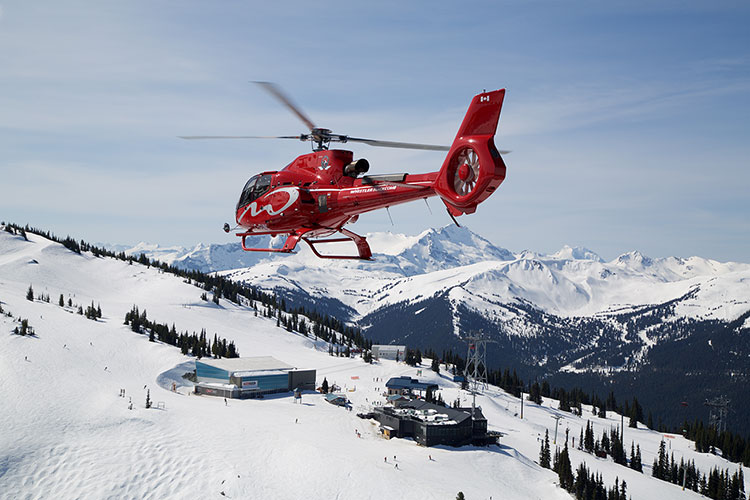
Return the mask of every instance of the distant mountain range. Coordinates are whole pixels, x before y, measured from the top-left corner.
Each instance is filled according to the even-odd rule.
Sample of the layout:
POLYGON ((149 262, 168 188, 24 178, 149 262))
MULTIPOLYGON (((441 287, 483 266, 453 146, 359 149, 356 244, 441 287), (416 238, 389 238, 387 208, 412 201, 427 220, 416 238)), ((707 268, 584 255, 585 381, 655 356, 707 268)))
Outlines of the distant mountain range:
POLYGON ((460 337, 481 331, 494 342, 488 346, 488 365, 514 368, 527 378, 543 377, 568 385, 575 384, 601 391, 604 384, 625 393, 644 394, 647 406, 666 413, 678 402, 687 402, 695 408, 682 414, 701 412, 703 399, 722 393, 739 403, 746 398, 746 385, 750 378, 750 264, 719 262, 699 257, 651 259, 634 250, 607 263, 590 249, 566 247, 549 256, 529 251, 514 254, 461 227, 449 226, 413 236, 378 234, 367 236, 375 252, 375 262, 320 260, 304 248, 292 256, 273 256, 245 252, 237 245, 199 245, 192 249, 164 248, 141 245, 128 250, 183 267, 212 271, 276 292, 298 305, 311 305, 359 325, 371 339, 385 343, 404 343, 412 347, 454 351, 464 355, 467 347, 460 337))

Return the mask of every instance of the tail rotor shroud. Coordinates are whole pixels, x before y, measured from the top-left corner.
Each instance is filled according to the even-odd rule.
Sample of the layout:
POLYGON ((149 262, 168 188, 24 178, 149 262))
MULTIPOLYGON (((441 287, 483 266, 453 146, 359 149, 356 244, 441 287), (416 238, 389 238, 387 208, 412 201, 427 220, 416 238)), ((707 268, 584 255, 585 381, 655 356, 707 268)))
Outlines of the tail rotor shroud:
POLYGON ((453 173, 453 185, 456 195, 461 196, 469 195, 476 187, 480 169, 479 155, 472 148, 468 147, 459 151, 452 161, 451 170, 453 173))
POLYGON ((505 179, 506 167, 501 156, 494 143, 494 138, 504 98, 505 90, 501 89, 476 95, 471 103, 433 187, 445 204, 452 216, 474 213, 478 204, 488 198, 505 179))

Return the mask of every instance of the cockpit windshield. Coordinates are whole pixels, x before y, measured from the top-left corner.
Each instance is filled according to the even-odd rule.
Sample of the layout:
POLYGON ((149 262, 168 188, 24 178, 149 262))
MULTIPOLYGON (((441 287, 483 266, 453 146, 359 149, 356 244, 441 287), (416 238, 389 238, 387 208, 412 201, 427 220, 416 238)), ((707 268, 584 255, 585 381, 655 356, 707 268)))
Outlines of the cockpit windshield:
POLYGON ((272 175, 268 174, 260 174, 262 175, 257 175, 249 179, 244 187, 239 201, 237 205, 237 210, 260 197, 270 188, 272 175))

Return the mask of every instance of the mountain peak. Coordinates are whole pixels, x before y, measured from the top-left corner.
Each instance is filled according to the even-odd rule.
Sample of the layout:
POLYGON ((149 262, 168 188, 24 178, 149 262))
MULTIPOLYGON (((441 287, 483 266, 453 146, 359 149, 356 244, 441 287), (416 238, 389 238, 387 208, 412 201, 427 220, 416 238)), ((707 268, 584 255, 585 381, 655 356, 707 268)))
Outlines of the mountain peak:
POLYGON ((514 260, 515 256, 506 249, 494 246, 491 242, 472 232, 468 228, 449 225, 437 229, 432 228, 421 233, 413 243, 396 256, 402 261, 401 267, 408 274, 429 272, 437 270, 453 268, 488 261, 505 261, 514 260))
POLYGON ((599 262, 604 262, 600 256, 594 252, 584 247, 579 246, 573 247, 565 244, 559 251, 549 256, 554 259, 563 260, 589 260, 599 262))
POLYGON ((621 255, 616 259, 616 264, 627 265, 634 265, 643 267, 647 267, 652 265, 653 261, 651 258, 644 255, 640 251, 635 250, 621 255))

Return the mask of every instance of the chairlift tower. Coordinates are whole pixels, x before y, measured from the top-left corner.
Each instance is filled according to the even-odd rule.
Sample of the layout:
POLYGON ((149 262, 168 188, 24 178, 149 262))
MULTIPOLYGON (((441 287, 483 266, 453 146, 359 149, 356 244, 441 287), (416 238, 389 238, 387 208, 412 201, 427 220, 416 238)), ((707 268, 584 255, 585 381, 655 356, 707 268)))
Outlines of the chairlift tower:
POLYGON ((714 427, 717 432, 720 433, 727 430, 727 419, 730 400, 724 396, 720 396, 710 400, 705 400, 704 405, 710 407, 709 426, 714 427))
POLYGON ((479 335, 474 335, 463 337, 463 340, 468 343, 468 348, 466 365, 464 371, 464 376, 469 383, 469 388, 473 396, 472 403, 472 416, 475 408, 476 394, 488 388, 487 378, 486 355, 486 343, 494 341, 484 336, 480 330, 479 335))

